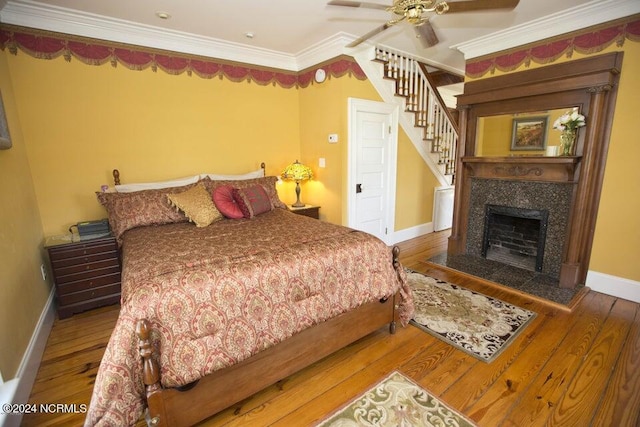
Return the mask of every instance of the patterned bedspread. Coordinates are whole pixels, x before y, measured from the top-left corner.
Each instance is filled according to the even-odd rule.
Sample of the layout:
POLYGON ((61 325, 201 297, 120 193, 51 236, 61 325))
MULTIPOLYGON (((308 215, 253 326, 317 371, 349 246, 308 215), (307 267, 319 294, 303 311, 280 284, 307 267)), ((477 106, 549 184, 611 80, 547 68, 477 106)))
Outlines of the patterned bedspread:
POLYGON ((136 322, 142 318, 148 319, 152 327, 152 342, 162 352, 159 361, 163 386, 170 387, 187 384, 214 371, 232 365, 284 340, 301 330, 374 300, 389 296, 400 290, 403 299, 399 315, 404 325, 411 317, 413 308, 410 291, 397 277, 391 263, 391 251, 383 242, 365 233, 276 209, 252 219, 223 220, 204 228, 185 223, 143 227, 127 231, 124 237, 123 252, 122 306, 120 315, 101 363, 85 425, 132 425, 137 421, 143 409, 142 363, 137 351, 136 322))

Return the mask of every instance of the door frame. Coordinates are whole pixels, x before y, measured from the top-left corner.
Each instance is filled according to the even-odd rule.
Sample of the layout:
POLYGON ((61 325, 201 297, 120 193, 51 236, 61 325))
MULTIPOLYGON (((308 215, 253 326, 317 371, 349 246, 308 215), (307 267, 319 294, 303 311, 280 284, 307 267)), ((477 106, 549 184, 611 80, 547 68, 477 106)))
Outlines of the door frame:
POLYGON ((399 109, 397 105, 376 101, 353 98, 348 98, 348 131, 347 192, 347 226, 355 229, 356 221, 356 195, 355 191, 357 158, 357 142, 358 135, 356 118, 359 112, 391 115, 391 131, 389 140, 390 145, 385 152, 385 197, 387 201, 384 211, 385 227, 387 231, 382 240, 387 244, 392 244, 392 236, 395 230, 396 185, 398 136, 399 109))

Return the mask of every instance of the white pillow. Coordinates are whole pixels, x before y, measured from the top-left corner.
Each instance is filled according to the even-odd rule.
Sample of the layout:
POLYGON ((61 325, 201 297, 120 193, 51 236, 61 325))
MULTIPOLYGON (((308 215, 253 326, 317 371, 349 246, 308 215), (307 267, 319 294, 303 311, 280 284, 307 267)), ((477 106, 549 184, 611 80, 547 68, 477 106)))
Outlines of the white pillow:
POLYGON ((206 177, 212 180, 245 180, 264 177, 264 169, 261 168, 257 170, 243 174, 232 175, 216 174, 201 174, 200 177, 202 179, 206 177))
POLYGON ((199 181, 200 177, 199 175, 194 175, 196 176, 182 178, 174 180, 166 181, 143 183, 138 183, 119 185, 115 185, 115 191, 121 193, 125 193, 145 190, 160 189, 174 187, 179 187, 184 186, 195 183, 199 181))

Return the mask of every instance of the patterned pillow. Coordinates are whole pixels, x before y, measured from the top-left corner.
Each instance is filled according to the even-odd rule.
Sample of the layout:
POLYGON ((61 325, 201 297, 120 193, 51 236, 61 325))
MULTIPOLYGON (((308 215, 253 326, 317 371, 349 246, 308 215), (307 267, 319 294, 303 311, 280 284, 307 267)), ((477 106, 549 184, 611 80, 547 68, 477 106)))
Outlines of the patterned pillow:
POLYGON ((244 188, 233 188, 233 197, 243 214, 244 218, 252 218, 258 215, 272 210, 273 206, 269 197, 264 187, 259 184, 244 188))
POLYGON ((194 187, 184 192, 172 194, 168 194, 167 197, 171 204, 177 208, 183 211, 186 216, 199 227, 205 227, 209 225, 213 222, 222 219, 223 217, 214 204, 203 183, 200 182, 194 187))
POLYGON ((122 243, 122 235, 125 231, 139 226, 156 225, 188 221, 186 217, 180 212, 175 210, 170 204, 165 195, 193 188, 197 184, 191 184, 187 186, 123 193, 116 193, 96 192, 99 201, 107 210, 110 226, 119 244, 122 243))
POLYGON ((242 180, 223 181, 215 181, 208 178, 203 178, 202 181, 209 192, 212 194, 214 190, 220 186, 226 185, 235 188, 245 188, 250 187, 256 184, 259 184, 263 186, 274 208, 278 208, 287 209, 287 206, 279 199, 275 184, 279 179, 275 176, 266 177, 242 180))
POLYGON ((217 209, 226 217, 232 219, 239 219, 244 217, 243 213, 233 197, 233 187, 227 185, 223 185, 218 187, 214 190, 212 195, 213 201, 217 209))

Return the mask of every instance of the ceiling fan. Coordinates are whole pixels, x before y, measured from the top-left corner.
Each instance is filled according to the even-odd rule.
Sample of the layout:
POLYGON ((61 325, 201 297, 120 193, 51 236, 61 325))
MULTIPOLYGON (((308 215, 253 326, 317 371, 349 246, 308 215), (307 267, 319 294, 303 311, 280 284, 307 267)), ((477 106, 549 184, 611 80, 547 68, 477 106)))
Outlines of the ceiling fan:
POLYGON ((440 15, 444 14, 502 9, 514 9, 518 4, 520 0, 465 0, 457 1, 417 0, 394 0, 391 6, 374 3, 345 0, 331 0, 327 4, 333 6, 357 7, 382 10, 393 13, 395 17, 384 24, 378 27, 352 42, 346 47, 354 47, 377 34, 405 20, 411 24, 416 32, 416 36, 424 47, 430 47, 436 45, 439 41, 437 36, 429 20, 429 13, 434 13, 440 15))

